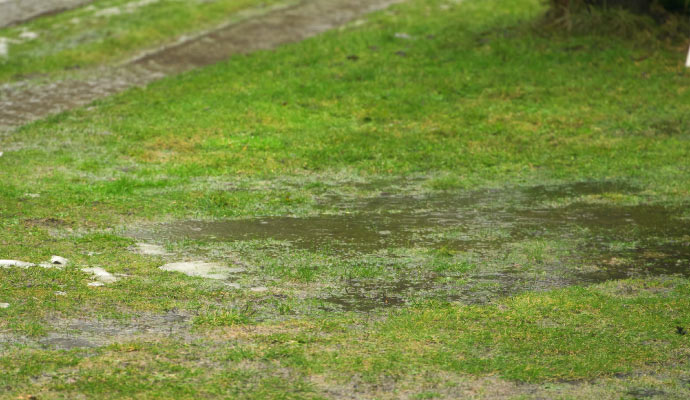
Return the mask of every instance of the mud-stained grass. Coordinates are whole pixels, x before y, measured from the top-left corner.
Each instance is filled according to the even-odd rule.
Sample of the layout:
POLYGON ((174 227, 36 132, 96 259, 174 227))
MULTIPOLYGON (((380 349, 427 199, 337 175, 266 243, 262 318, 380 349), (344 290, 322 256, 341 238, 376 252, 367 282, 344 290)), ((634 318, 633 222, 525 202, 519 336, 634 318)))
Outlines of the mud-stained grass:
POLYGON ((332 32, 272 51, 237 56, 221 64, 168 79, 23 127, 0 138, 0 258, 40 263, 57 254, 71 260, 64 269, 0 268, 0 326, 0 397, 196 398, 203 397, 272 398, 582 398, 690 397, 687 332, 690 328, 688 267, 690 168, 688 71, 681 65, 686 52, 662 43, 651 47, 617 38, 544 33, 533 28, 543 9, 540 0, 409 1, 332 32), (247 270, 226 282, 159 270, 164 263, 184 261, 218 262, 247 270), (119 280, 97 288, 85 268, 101 267, 119 280), (138 254, 137 240, 164 247, 163 255, 138 254), (413 221, 398 230, 387 227, 399 220, 413 221), (279 234, 261 226, 282 223, 279 234), (204 228, 231 227, 224 235, 204 228), (236 230, 251 226, 253 236, 236 230))
POLYGON ((132 395, 193 397, 202 394, 256 396, 249 393, 301 398, 321 397, 355 382, 362 398, 376 396, 383 386, 390 391, 384 399, 425 392, 405 385, 414 382, 451 396, 468 390, 467 385, 481 385, 476 379, 496 378, 510 396, 551 390, 555 397, 576 392, 578 386, 611 397, 623 382, 632 389, 649 387, 654 381, 665 380, 664 390, 677 397, 688 393, 687 385, 683 388, 682 377, 688 375, 687 357, 690 353, 689 337, 677 333, 677 327, 690 321, 690 287, 685 280, 629 280, 625 285, 640 289, 636 295, 614 295, 620 283, 614 282, 586 288, 569 288, 543 293, 526 293, 492 305, 470 306, 430 303, 388 312, 368 321, 353 315, 336 315, 315 319, 293 319, 279 323, 248 324, 229 321, 225 327, 211 326, 184 342, 173 338, 156 341, 127 341, 102 348, 61 352, 19 348, 3 355, 0 383, 12 393, 25 393, 27 389, 50 398, 54 395, 72 393, 124 397, 132 395), (652 287, 665 288, 669 293, 660 296, 652 287), (516 387, 511 381, 529 382, 531 386, 516 387), (633 378, 637 375, 652 374, 651 380, 633 378), (444 377, 456 377, 439 386, 444 377))

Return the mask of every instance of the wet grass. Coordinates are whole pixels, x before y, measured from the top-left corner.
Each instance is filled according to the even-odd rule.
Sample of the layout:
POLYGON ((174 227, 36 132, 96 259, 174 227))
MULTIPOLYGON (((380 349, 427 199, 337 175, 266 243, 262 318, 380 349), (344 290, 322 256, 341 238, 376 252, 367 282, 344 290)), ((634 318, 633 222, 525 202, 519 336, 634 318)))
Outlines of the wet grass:
POLYGON ((73 10, 43 17, 15 26, 0 29, 0 37, 7 39, 9 47, 7 56, 0 58, 0 84, 31 77, 48 76, 125 60, 147 50, 173 43, 182 35, 190 35, 213 28, 218 24, 241 20, 253 14, 259 14, 278 1, 227 0, 207 2, 185 2, 165 0, 143 1, 119 0, 100 0, 73 10), (26 37, 26 31, 36 34, 36 38, 26 37), (239 12, 249 10, 253 11, 245 15, 239 12))
MULTIPOLYGON (((136 341, 117 344, 95 350, 62 352, 18 348, 5 353, 3 373, 4 387, 16 393, 30 387, 27 378, 12 380, 17 376, 43 376, 39 393, 48 398, 58 394, 85 393, 119 397, 144 393, 164 397, 175 393, 184 397, 215 394, 248 396, 257 391, 269 396, 306 397, 317 395, 319 382, 331 382, 332 387, 351 384, 348 377, 356 376, 360 385, 352 389, 367 394, 367 389, 399 381, 401 391, 409 389, 410 379, 421 374, 425 385, 459 394, 471 389, 463 386, 475 375, 492 375, 524 382, 558 382, 586 379, 600 382, 599 390, 605 388, 606 377, 616 373, 618 379, 607 383, 639 387, 650 383, 629 378, 635 373, 688 374, 684 361, 688 353, 687 336, 677 334, 678 310, 688 308, 688 286, 685 280, 634 280, 624 284, 634 295, 619 296, 620 283, 614 282, 596 287, 563 289, 546 293, 525 294, 487 306, 457 306, 441 303, 427 303, 393 312, 382 320, 367 321, 351 316, 337 314, 309 320, 251 324, 237 315, 205 315, 212 328, 191 341, 180 341, 170 338, 153 341, 136 341), (452 383, 438 383, 445 376, 457 377, 452 383), (229 378, 244 378, 236 383, 229 378), (152 374, 159 377, 152 382, 152 374)), ((531 392, 549 392, 547 386, 531 386, 531 392)), ((667 385, 663 391, 677 392, 680 388, 667 385)), ((573 395, 579 386, 574 385, 564 393, 573 395)), ((396 398, 395 393, 389 393, 385 398, 396 398)))
POLYGON ((649 47, 617 38, 535 31, 533 22, 543 11, 538 1, 411 1, 333 32, 273 51, 234 57, 226 63, 165 80, 21 128, 0 138, 0 258, 42 263, 56 253, 71 260, 65 269, 0 269, 0 326, 0 397, 147 397, 336 398, 455 398, 459 397, 634 398, 641 393, 676 398, 688 397, 688 304, 688 206, 690 184, 688 126, 688 75, 681 65, 684 54, 665 44, 649 47), (197 259, 243 266, 247 271, 228 283, 159 270, 162 263, 197 259), (94 279, 81 267, 103 267, 120 279, 101 287, 87 286, 94 279), (134 243, 143 239, 164 246, 169 255, 137 255, 134 243))

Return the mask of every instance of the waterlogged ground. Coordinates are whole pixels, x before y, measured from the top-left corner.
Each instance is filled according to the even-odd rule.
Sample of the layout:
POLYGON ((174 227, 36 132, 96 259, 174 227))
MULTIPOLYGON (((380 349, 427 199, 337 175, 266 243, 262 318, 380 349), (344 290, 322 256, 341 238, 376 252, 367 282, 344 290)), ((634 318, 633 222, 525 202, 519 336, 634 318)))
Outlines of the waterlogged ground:
MULTIPOLYGON (((611 23, 586 33, 563 34, 540 25, 544 5, 537 0, 410 0, 364 17, 348 12, 350 23, 304 41, 243 55, 103 99, 90 105, 7 131, 0 135, 0 398, 213 398, 350 399, 512 398, 683 399, 690 397, 690 169, 688 73, 683 64, 687 48, 649 32, 633 38, 610 31, 611 23)), ((194 63, 206 43, 236 45, 244 39, 208 34, 218 41, 193 40, 156 54, 194 63)), ((226 28, 259 32, 272 19, 298 21, 308 2, 226 28)), ((344 22, 333 14, 321 28, 312 12, 308 17, 311 34, 344 22)), ((16 34, 67 15, 58 14, 11 27, 16 34)), ((281 24, 269 25, 271 47, 300 36, 279 37, 281 24)), ((17 70, 2 70, 0 76, 13 76, 17 70)), ((189 13, 170 11, 181 19, 189 13)))
MULTIPOLYGON (((686 275, 690 273, 690 227, 686 216, 688 205, 617 204, 615 199, 639 193, 639 189, 615 182, 582 182, 573 184, 510 189, 398 196, 385 192, 376 197, 340 202, 331 198, 318 203, 315 212, 328 212, 306 217, 268 217, 251 219, 172 222, 137 230, 131 234, 137 240, 173 246, 183 257, 188 247, 199 253, 207 252, 222 260, 224 250, 233 257, 238 253, 255 263, 300 264, 299 268, 322 286, 328 281, 327 288, 313 289, 312 294, 325 300, 345 310, 367 311, 376 307, 399 306, 423 299, 471 302, 488 302, 498 297, 530 290, 540 290, 626 278, 666 275, 686 275)), ((268 281, 281 277, 261 271, 268 281)))

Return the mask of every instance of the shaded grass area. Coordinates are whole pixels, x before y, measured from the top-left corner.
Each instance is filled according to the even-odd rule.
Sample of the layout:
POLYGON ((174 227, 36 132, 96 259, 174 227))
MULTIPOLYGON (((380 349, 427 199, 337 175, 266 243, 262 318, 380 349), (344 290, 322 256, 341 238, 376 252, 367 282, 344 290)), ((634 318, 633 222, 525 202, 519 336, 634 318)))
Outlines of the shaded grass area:
MULTIPOLYGON (((230 396, 254 398, 367 397, 456 397, 459 392, 494 398, 488 387, 505 388, 504 396, 577 397, 586 388, 592 397, 617 398, 626 391, 658 390, 681 399, 686 394, 688 338, 676 329, 690 324, 686 278, 641 278, 593 286, 520 293, 486 304, 464 305, 414 296, 401 308, 352 314, 323 304, 324 295, 355 279, 377 285, 417 272, 432 273, 443 288, 472 286, 474 271, 518 268, 539 276, 553 272, 545 267, 571 256, 569 267, 584 267, 574 254, 586 233, 567 239, 514 238, 496 225, 476 234, 505 239, 507 245, 483 255, 427 246, 337 257, 325 250, 299 250, 287 243, 266 241, 240 242, 229 245, 182 239, 163 243, 175 258, 241 259, 250 272, 239 279, 243 290, 230 289, 222 283, 159 271, 166 258, 133 254, 125 230, 140 223, 190 218, 213 219, 345 212, 324 200, 331 198, 353 201, 386 193, 415 195, 483 188, 601 180, 620 181, 641 189, 631 192, 616 190, 554 198, 548 207, 564 207, 571 203, 685 205, 690 191, 688 74, 682 65, 684 54, 667 46, 642 45, 610 36, 562 35, 533 30, 533 22, 544 10, 537 0, 448 2, 411 1, 310 40, 271 51, 235 57, 222 64, 171 78, 29 125, 0 138, 0 257, 40 262, 57 253, 72 260, 66 270, 0 269, 0 301, 11 305, 0 311, 0 385, 11 398, 31 392, 49 399, 71 394, 104 397, 167 397, 230 396), (175 331, 112 336, 103 347, 58 351, 39 342, 53 332, 55 321, 83 318, 114 324, 156 325, 144 315, 178 313, 186 318, 175 331), (83 266, 100 266, 125 277, 100 289, 86 286, 93 278, 79 270, 83 266), (260 285, 270 288, 267 294, 245 290, 260 285)), ((615 252, 636 247, 634 237, 610 245, 615 252)), ((465 233, 438 229, 440 239, 465 233)))
POLYGON ((17 26, 0 29, 0 37, 7 38, 9 45, 8 55, 0 58, 0 82, 8 82, 22 78, 59 73, 125 60, 144 50, 174 42, 179 36, 212 28, 218 24, 247 17, 237 13, 261 5, 254 13, 260 13, 278 1, 226 0, 208 2, 196 1, 186 2, 165 0, 143 1, 119 0, 101 0, 89 5, 54 15, 46 16, 17 26), (35 38, 26 38, 26 31, 36 34, 35 38))

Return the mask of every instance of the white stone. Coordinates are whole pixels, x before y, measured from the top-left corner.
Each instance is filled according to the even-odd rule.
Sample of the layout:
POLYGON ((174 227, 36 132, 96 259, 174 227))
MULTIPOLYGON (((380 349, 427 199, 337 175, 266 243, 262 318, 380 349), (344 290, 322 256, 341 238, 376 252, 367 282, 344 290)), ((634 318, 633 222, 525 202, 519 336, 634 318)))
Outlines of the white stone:
POLYGON ((35 266, 35 264, 21 261, 17 260, 0 260, 0 267, 5 268, 13 267, 26 268, 33 266, 35 266))
MULTIPOLYGON (((92 267, 90 268, 83 268, 82 271, 93 275, 95 279, 102 283, 113 283, 117 281, 116 277, 104 269, 99 267, 92 267)), ((88 284, 91 286, 96 286, 94 285, 88 284)))
POLYGON ((66 292, 62 291, 56 291, 54 294, 57 296, 66 296, 67 294, 66 292))
POLYGON ((173 272, 179 272, 192 277, 201 277, 211 279, 224 280, 229 278, 232 274, 244 272, 245 268, 230 268, 224 265, 217 263, 213 263, 201 261, 193 261, 189 262, 168 263, 160 267, 161 270, 173 272))
POLYGON ((395 33, 395 38, 403 39, 408 40, 412 39, 412 36, 406 33, 395 33))
POLYGON ((686 61, 686 67, 690 68, 690 49, 689 47, 688 54, 686 61))
POLYGON ((68 261, 68 260, 60 256, 53 255, 50 260, 51 264, 56 265, 63 266, 67 265, 68 261))
POLYGON ((99 287, 104 286, 104 283, 100 282, 91 282, 86 286, 93 287, 99 287))
POLYGON ((8 303, 0 303, 0 309, 5 309, 10 307, 10 304, 8 303))

